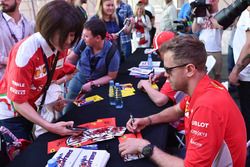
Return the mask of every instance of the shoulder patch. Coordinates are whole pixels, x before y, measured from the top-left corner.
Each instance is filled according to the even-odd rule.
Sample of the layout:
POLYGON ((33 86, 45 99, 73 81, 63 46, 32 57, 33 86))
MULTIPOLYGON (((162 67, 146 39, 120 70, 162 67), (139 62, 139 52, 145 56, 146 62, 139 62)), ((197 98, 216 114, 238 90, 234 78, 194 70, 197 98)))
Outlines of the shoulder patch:
POLYGON ((35 36, 31 36, 28 38, 19 46, 15 60, 16 65, 19 67, 23 67, 27 65, 29 61, 35 53, 39 47, 40 46, 38 41, 35 36))

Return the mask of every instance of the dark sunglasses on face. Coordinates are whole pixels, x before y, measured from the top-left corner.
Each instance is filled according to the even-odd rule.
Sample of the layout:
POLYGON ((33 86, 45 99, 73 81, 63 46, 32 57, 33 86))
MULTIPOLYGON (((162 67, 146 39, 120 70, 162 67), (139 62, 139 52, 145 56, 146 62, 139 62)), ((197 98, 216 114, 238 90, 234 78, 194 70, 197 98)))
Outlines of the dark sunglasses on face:
POLYGON ((172 67, 165 67, 164 65, 164 68, 167 74, 171 74, 172 70, 176 68, 184 67, 189 64, 187 63, 185 64, 179 65, 172 67))

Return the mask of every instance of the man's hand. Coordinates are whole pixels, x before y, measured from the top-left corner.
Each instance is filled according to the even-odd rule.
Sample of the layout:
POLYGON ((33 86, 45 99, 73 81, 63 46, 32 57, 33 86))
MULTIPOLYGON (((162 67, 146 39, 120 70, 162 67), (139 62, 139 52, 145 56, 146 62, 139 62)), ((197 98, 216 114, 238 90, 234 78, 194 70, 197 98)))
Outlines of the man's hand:
POLYGON ((150 125, 151 122, 150 121, 147 117, 143 118, 134 118, 134 120, 130 119, 129 120, 126 125, 127 129, 131 132, 136 133, 134 132, 139 132, 147 126, 150 125))
POLYGON ((89 82, 85 83, 82 87, 82 91, 85 92, 90 92, 92 90, 91 86, 92 88, 91 82, 89 82))
POLYGON ((73 121, 67 121, 69 122, 60 121, 62 122, 52 123, 51 123, 49 128, 47 130, 53 133, 58 134, 62 136, 74 135, 75 136, 80 134, 82 132, 80 131, 73 131, 68 129, 67 127, 72 127, 74 123, 73 121))
POLYGON ((215 18, 214 17, 210 17, 209 19, 213 25, 214 28, 223 30, 223 26, 219 25, 219 24, 215 18))
POLYGON ((141 90, 144 90, 144 88, 147 84, 149 86, 152 84, 148 81, 150 80, 140 80, 137 85, 137 88, 141 90))
POLYGON ((150 83, 154 83, 158 82, 160 78, 164 77, 165 72, 161 72, 161 73, 154 74, 150 74, 149 77, 149 79, 150 83))
POLYGON ((123 157, 128 154, 135 154, 139 152, 140 153, 141 153, 143 148, 147 145, 151 143, 150 142, 146 140, 142 139, 141 139, 130 138, 125 141, 119 144, 119 152, 121 155, 123 157))

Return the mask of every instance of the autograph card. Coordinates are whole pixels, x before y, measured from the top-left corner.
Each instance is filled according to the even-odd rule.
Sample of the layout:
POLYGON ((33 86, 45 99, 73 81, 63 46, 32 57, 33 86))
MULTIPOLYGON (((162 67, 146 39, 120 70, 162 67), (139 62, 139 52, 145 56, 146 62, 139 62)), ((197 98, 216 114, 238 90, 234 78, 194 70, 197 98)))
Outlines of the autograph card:
POLYGON ((121 84, 121 87, 122 97, 126 97, 130 96, 135 95, 134 91, 135 93, 135 89, 134 89, 132 84, 130 83, 124 83, 126 84, 121 84))
POLYGON ((102 141, 112 139, 116 136, 122 136, 126 130, 126 128, 124 127, 101 127, 103 128, 89 129, 87 130, 82 133, 81 135, 77 136, 70 136, 67 140, 66 142, 68 146, 77 147, 79 147, 85 145, 102 141))
POLYGON ((103 98, 102 97, 98 95, 93 95, 95 96, 92 96, 84 98, 78 98, 78 99, 74 101, 74 104, 78 106, 79 107, 90 104, 96 102, 103 100, 103 98))

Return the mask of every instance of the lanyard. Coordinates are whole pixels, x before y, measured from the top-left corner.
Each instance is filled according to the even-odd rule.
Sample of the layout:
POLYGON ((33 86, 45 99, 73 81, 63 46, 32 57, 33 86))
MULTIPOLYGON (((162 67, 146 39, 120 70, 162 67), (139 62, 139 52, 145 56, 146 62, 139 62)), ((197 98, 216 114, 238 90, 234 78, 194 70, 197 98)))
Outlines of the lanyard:
POLYGON ((53 76, 55 70, 59 55, 59 51, 58 51, 53 60, 51 69, 50 70, 48 62, 47 57, 42 49, 43 55, 43 57, 45 65, 47 72, 47 81, 43 91, 44 91, 43 94, 41 102, 38 108, 38 111, 41 111, 43 104, 44 104, 47 92, 48 89, 51 83, 53 76))
MULTIPOLYGON (((18 41, 17 37, 16 36, 12 30, 11 29, 8 23, 3 14, 2 15, 2 16, 7 26, 12 38, 13 38, 16 44, 18 41)), ((22 25, 22 35, 21 39, 23 39, 25 34, 25 25, 23 20, 21 21, 22 25)))

